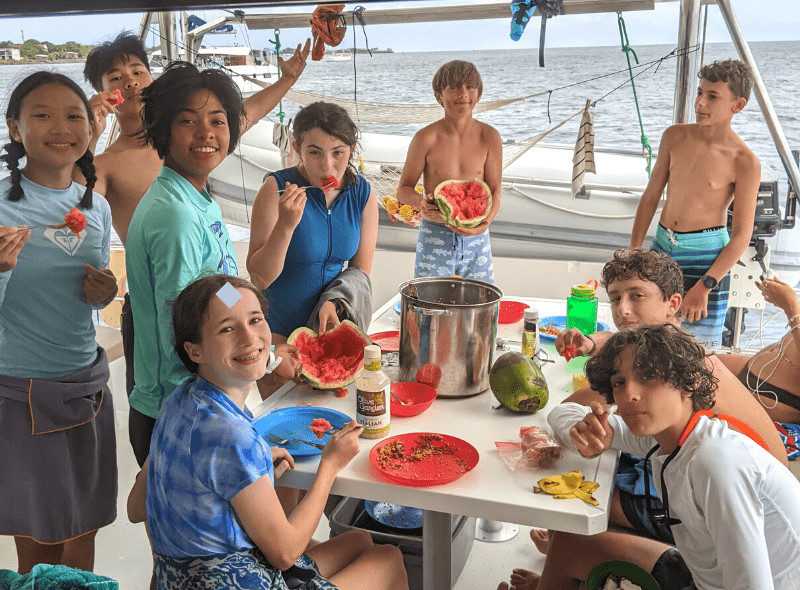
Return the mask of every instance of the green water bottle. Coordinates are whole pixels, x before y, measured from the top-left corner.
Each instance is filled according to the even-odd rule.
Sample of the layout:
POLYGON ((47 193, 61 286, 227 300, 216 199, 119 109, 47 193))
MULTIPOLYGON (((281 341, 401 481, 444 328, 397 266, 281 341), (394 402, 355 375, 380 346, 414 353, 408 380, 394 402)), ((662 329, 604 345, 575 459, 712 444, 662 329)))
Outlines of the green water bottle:
POLYGON ((573 285, 571 289, 571 295, 567 301, 567 317, 566 328, 578 328, 585 335, 596 333, 598 306, 598 299, 595 294, 597 286, 597 281, 591 280, 586 283, 573 285))

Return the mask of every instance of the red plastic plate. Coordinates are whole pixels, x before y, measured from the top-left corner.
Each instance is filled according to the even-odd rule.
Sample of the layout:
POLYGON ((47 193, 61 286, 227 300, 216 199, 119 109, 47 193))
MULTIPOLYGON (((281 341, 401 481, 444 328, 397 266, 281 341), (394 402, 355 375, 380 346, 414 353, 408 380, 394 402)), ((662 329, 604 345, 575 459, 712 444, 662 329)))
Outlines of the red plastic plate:
POLYGON ((521 302, 513 301, 500 301, 498 323, 503 324, 508 324, 515 323, 523 319, 525 309, 529 308, 529 305, 521 302))
POLYGON ((369 335, 369 337, 373 344, 380 346, 382 353, 395 352, 399 352, 399 331, 387 331, 369 335))
POLYGON ((379 463, 379 453, 383 447, 396 441, 403 441, 407 455, 421 436, 436 434, 419 432, 394 436, 377 443, 370 451, 369 459, 374 469, 393 482, 412 487, 423 487, 440 485, 452 482, 471 470, 476 466, 479 460, 479 453, 471 444, 459 438, 442 434, 442 441, 432 441, 431 446, 445 447, 453 450, 453 454, 428 455, 422 461, 391 460, 382 468, 379 463))

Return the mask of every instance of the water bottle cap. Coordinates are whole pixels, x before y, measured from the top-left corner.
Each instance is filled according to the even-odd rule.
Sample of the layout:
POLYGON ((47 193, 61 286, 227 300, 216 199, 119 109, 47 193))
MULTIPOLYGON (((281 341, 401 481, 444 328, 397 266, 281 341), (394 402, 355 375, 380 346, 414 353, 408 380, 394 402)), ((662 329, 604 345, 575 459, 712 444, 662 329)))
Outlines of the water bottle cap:
POLYGON ((524 320, 532 321, 533 320, 538 320, 539 318, 539 313, 537 309, 533 309, 529 308, 524 310, 524 320))
POLYGON ((589 296, 593 296, 595 294, 596 286, 591 284, 587 284, 576 284, 571 286, 572 295, 585 297, 589 296))

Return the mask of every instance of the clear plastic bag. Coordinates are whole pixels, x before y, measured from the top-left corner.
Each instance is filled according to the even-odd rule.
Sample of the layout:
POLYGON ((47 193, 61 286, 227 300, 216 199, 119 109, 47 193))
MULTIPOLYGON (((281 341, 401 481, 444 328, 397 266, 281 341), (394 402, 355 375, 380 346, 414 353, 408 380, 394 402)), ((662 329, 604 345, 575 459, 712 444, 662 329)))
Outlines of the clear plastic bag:
POLYGON ((505 462, 513 472, 522 470, 541 469, 547 469, 553 466, 562 456, 562 448, 548 431, 537 427, 521 427, 520 432, 520 443, 495 442, 498 452, 505 462))

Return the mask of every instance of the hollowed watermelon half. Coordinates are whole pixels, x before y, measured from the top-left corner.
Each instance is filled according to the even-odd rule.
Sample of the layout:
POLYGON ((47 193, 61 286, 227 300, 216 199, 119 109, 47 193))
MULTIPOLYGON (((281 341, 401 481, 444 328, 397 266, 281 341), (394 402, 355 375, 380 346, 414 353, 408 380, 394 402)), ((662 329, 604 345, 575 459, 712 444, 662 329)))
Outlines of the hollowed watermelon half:
POLYGON ((363 367, 364 348, 372 342, 352 321, 344 320, 338 327, 320 336, 310 329, 302 327, 292 332, 287 342, 298 347, 303 376, 310 385, 321 389, 335 389, 345 387, 353 382, 363 367))
POLYGON ((434 192, 434 199, 446 222, 451 225, 468 228, 475 227, 485 220, 491 210, 492 200, 491 191, 486 183, 476 178, 472 180, 450 180, 439 183, 434 192))

